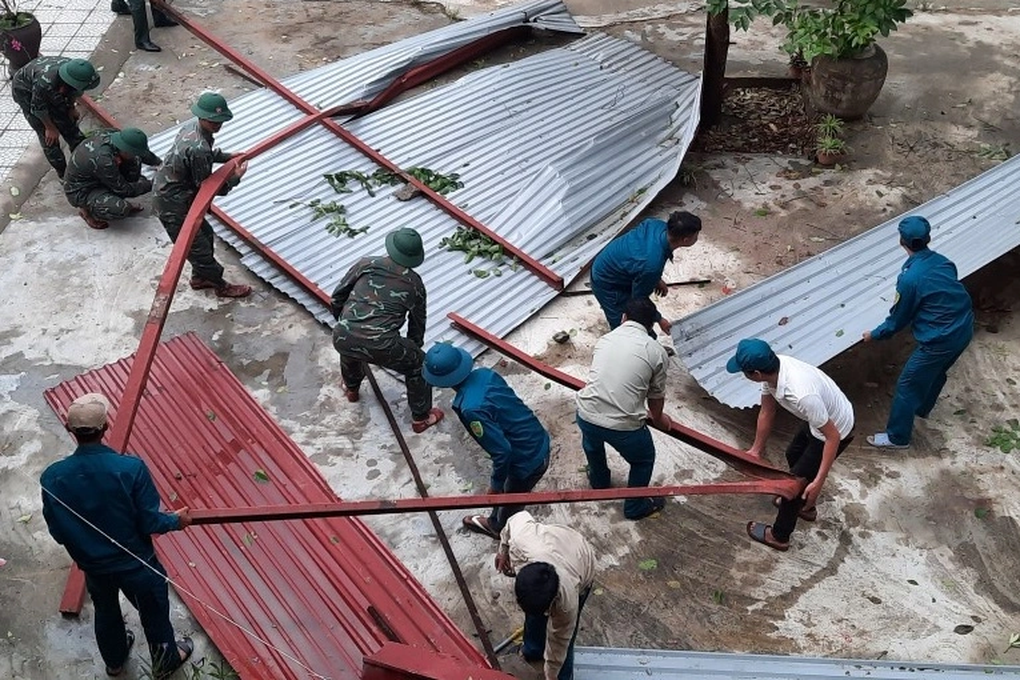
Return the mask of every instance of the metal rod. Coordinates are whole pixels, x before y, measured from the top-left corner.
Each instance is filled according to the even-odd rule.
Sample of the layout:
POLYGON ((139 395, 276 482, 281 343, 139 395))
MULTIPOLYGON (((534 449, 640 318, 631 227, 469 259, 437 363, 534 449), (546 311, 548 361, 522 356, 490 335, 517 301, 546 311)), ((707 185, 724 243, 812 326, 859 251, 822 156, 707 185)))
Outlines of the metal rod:
MULTIPOLYGON (((706 285, 711 283, 712 279, 692 279, 688 280, 675 282, 670 282, 666 284, 669 288, 693 285, 706 285)), ((591 288, 571 291, 565 291, 559 294, 562 297, 571 297, 593 295, 595 292, 591 288)))
MULTIPOLYGON (((486 656, 493 669, 500 670, 501 668, 487 631, 448 538, 435 510, 428 510, 429 517, 448 561, 486 656)), ((386 416, 388 422, 411 472, 418 492, 422 499, 428 499, 428 491, 414 458, 408 446, 390 406, 370 367, 365 364, 365 373, 374 393, 386 416)))
MULTIPOLYGON (((774 467, 735 448, 681 424, 673 420, 670 430, 662 430, 667 434, 712 456, 750 476, 766 479, 794 479, 790 473, 774 467)), ((536 372, 571 389, 578 390, 585 385, 583 381, 541 362, 517 348, 453 312, 448 315, 454 327, 536 372)))
MULTIPOLYGON (((377 164, 414 186, 435 205, 460 223, 485 235, 501 245, 505 251, 520 260, 523 265, 555 289, 562 290, 564 286, 563 278, 534 258, 449 201, 446 197, 431 189, 349 131, 330 119, 322 119, 321 124, 342 140, 377 164)), ((314 106, 302 98, 206 29, 163 0, 152 0, 157 8, 170 16, 200 39, 280 96, 305 113, 310 114, 319 112, 314 106)))
POLYGON ((710 495, 760 495, 781 496, 791 500, 803 488, 799 480, 792 478, 784 480, 752 480, 649 487, 561 490, 521 493, 493 494, 395 499, 380 499, 256 507, 220 508, 196 508, 191 511, 193 524, 229 524, 249 522, 295 520, 335 517, 345 517, 426 512, 433 514, 439 511, 462 510, 513 505, 545 505, 571 503, 616 501, 634 498, 710 495))

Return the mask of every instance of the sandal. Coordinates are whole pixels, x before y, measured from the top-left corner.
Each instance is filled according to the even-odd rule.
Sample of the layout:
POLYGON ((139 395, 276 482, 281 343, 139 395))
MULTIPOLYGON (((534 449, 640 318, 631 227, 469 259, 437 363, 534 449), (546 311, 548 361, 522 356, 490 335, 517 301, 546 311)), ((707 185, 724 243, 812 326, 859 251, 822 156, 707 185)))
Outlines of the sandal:
POLYGON ((178 662, 173 668, 153 674, 154 680, 167 680, 190 659, 194 651, 194 641, 189 637, 185 637, 176 641, 178 653, 178 662))
POLYGON ((462 523, 465 528, 473 532, 486 535, 494 539, 499 539, 499 534, 489 527, 488 518, 482 515, 471 515, 463 518, 462 523))
POLYGON ((130 656, 130 652, 135 641, 135 634, 130 630, 126 630, 127 646, 127 651, 125 655, 125 661, 119 667, 113 668, 107 666, 105 670, 107 675, 111 677, 116 677, 122 674, 127 660, 130 656))
POLYGON ((782 543, 770 536, 772 526, 763 523, 751 521, 746 524, 746 530, 749 537, 753 540, 781 552, 787 551, 789 547, 789 543, 782 543))
POLYGON ((432 408, 425 419, 412 421, 412 429, 414 433, 421 433, 442 421, 445 416, 444 412, 438 408, 432 408))
MULTIPOLYGON (((810 508, 802 508, 799 513, 799 518, 804 521, 812 522, 816 521, 818 516, 817 507, 812 507, 810 508)), ((777 509, 780 505, 782 500, 782 496, 776 496, 773 500, 773 504, 777 509)))
POLYGON ((95 230, 102 230, 109 227, 109 223, 94 216, 85 208, 80 208, 78 212, 80 217, 86 222, 87 226, 95 230))

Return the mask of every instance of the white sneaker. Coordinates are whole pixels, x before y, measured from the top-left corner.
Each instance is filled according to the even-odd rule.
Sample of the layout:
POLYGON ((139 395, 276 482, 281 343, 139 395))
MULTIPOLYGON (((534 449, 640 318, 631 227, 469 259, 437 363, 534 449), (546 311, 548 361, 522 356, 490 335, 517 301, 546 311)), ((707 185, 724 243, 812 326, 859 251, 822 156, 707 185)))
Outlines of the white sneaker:
POLYGON ((909 448, 909 444, 896 444, 891 442, 886 432, 881 432, 866 437, 866 441, 870 446, 881 449, 905 449, 909 448))

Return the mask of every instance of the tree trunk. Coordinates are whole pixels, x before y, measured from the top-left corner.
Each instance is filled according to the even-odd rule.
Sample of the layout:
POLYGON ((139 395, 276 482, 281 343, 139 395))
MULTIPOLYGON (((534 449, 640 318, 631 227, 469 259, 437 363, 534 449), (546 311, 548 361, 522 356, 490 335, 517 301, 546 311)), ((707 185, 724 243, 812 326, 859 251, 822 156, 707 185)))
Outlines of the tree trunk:
POLYGON ((710 128, 718 123, 721 115, 724 93, 724 84, 730 33, 728 9, 718 14, 707 13, 703 75, 703 84, 701 106, 701 127, 710 128))

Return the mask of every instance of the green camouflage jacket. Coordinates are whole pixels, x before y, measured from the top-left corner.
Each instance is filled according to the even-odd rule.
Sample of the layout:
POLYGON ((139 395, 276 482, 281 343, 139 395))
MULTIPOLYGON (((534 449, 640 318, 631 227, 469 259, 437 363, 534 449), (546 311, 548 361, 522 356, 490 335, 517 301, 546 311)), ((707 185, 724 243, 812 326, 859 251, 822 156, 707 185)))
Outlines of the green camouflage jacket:
POLYGON ((402 266, 385 256, 363 258, 348 271, 333 293, 331 307, 334 318, 339 319, 333 335, 345 333, 361 339, 376 340, 399 334, 406 317, 408 322, 407 337, 419 347, 423 346, 426 318, 426 290, 420 277, 414 270, 402 266))
POLYGON ((57 56, 42 56, 33 60, 17 71, 12 82, 12 97, 19 105, 27 104, 32 115, 44 121, 50 121, 52 112, 67 113, 72 109, 79 93, 70 88, 67 94, 61 92, 60 87, 63 83, 59 75, 59 67, 71 59, 57 56))
POLYGON ((141 176, 141 163, 139 159, 122 160, 117 149, 110 140, 111 132, 96 134, 86 139, 72 152, 64 180, 64 188, 66 196, 71 204, 79 207, 85 204, 89 193, 96 189, 105 189, 120 197, 126 198, 138 196, 148 192, 152 189, 152 182, 147 178, 141 176))
MULTIPOLYGON (((213 135, 201 129, 200 122, 196 120, 182 127, 154 178, 154 191, 153 208, 156 215, 161 218, 182 219, 188 212, 202 182, 212 174, 214 163, 228 162, 233 156, 213 147, 213 135)), ((231 178, 218 193, 224 195, 239 183, 237 179, 231 178)))

